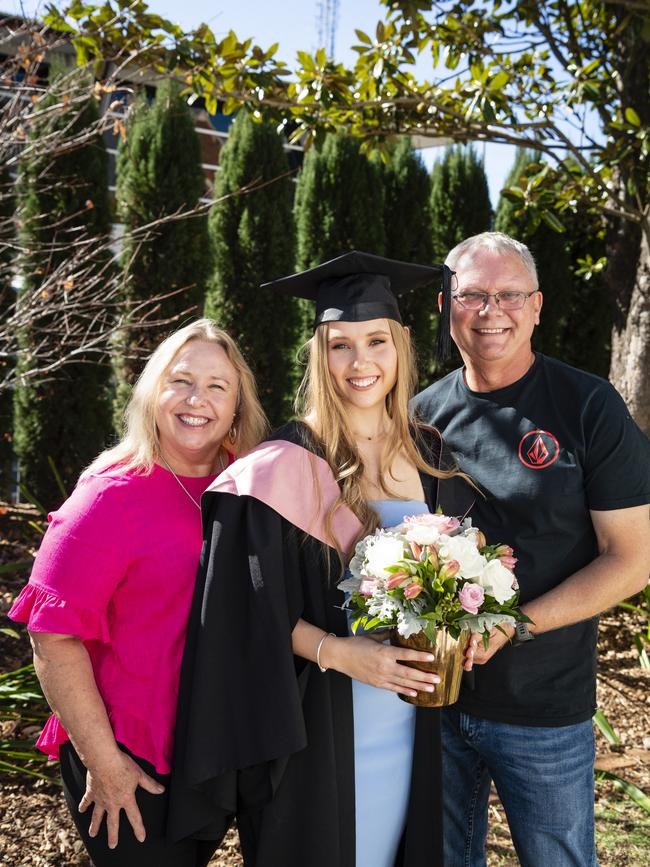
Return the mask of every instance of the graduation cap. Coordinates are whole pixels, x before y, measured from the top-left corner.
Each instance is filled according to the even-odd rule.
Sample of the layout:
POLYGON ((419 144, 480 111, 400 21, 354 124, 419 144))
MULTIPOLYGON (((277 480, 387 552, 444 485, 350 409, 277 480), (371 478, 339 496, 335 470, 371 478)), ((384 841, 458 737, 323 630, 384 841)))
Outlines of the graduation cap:
POLYGON ((442 280, 443 306, 438 336, 438 353, 441 358, 448 357, 450 345, 449 328, 449 315, 452 271, 445 265, 428 266, 403 262, 353 250, 310 269, 263 284, 261 288, 268 288, 297 297, 316 301, 314 329, 323 323, 339 321, 357 322, 386 318, 402 323, 397 298, 409 292, 442 280))

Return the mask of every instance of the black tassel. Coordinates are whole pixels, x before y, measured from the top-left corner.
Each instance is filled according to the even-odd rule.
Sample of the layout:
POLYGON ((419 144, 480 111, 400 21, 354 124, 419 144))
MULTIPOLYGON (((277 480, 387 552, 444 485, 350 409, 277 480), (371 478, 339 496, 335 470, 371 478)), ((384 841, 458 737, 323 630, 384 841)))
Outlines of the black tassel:
POLYGON ((450 318, 452 298, 451 300, 451 287, 452 277, 455 273, 447 265, 443 265, 442 294, 442 301, 438 329, 437 356, 439 361, 444 362, 450 357, 451 351, 450 318))

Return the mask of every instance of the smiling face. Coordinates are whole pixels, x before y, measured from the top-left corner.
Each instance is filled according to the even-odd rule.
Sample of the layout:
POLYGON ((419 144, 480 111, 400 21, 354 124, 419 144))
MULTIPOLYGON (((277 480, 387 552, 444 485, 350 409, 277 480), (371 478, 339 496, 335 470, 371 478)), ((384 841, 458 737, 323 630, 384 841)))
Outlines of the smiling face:
POLYGON ((163 455, 177 473, 185 475, 198 475, 209 474, 214 466, 220 446, 232 424, 238 401, 239 378, 236 370, 222 347, 215 343, 193 339, 180 348, 162 378, 156 408, 156 421, 160 449, 163 455))
MULTIPOLYGON (((451 334, 460 351, 468 371, 474 368, 504 372, 512 383, 525 373, 531 362, 531 338, 541 310, 542 296, 540 292, 534 292, 519 310, 502 310, 491 297, 483 310, 466 310, 456 301, 452 300, 451 317, 451 334)), ((532 292, 535 288, 530 274, 517 255, 512 253, 499 253, 481 248, 464 257, 457 263, 458 293, 474 291, 492 294, 501 291, 532 292)))
POLYGON ((337 322, 329 324, 327 348, 328 366, 336 392, 348 409, 373 409, 385 406, 386 398, 395 384, 397 376, 397 351, 391 334, 388 319, 378 319, 361 322, 337 322))

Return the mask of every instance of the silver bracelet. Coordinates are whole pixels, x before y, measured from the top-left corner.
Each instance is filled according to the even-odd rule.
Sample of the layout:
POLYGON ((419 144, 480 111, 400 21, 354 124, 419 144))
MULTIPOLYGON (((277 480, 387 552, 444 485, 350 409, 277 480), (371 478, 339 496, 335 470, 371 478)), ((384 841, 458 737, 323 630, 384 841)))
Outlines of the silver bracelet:
POLYGON ((334 633, 329 632, 324 634, 319 643, 317 648, 316 657, 316 661, 318 666, 321 673, 325 673, 328 669, 322 666, 320 660, 320 654, 322 647, 326 640, 330 637, 336 637, 334 633))

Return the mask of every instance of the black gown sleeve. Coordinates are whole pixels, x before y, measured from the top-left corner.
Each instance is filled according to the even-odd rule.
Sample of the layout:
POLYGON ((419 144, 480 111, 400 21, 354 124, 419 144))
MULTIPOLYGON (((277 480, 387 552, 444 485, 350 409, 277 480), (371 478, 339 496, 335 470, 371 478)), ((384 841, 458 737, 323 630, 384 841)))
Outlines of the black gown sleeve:
POLYGON ((243 807, 259 806, 271 798, 279 762, 307 745, 301 698, 301 678, 292 652, 291 633, 304 608, 303 590, 294 549, 299 544, 298 531, 292 545, 282 518, 276 512, 253 498, 221 493, 207 496, 204 511, 205 538, 190 618, 181 675, 167 834, 173 841, 191 835, 220 839, 227 828, 230 817, 243 807))

